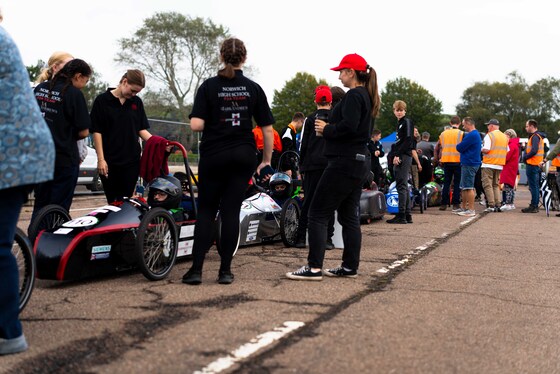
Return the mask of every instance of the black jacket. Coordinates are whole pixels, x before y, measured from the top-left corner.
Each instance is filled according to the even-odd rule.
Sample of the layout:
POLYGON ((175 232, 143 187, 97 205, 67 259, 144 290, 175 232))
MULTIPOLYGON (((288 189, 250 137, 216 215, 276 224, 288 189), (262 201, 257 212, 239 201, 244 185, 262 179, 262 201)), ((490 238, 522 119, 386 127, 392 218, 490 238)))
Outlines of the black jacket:
POLYGON ((413 138, 414 136, 414 126, 412 120, 406 117, 403 117, 398 121, 397 126, 396 142, 394 144, 394 151, 392 151, 392 156, 400 156, 405 155, 412 156, 412 149, 414 149, 416 144, 413 138))
POLYGON ((326 168, 327 164, 327 159, 324 154, 325 142, 324 137, 317 136, 314 127, 315 118, 320 114, 328 116, 331 110, 323 109, 319 109, 307 117, 304 123, 301 136, 300 155, 300 171, 303 172, 314 170, 322 170, 326 168))

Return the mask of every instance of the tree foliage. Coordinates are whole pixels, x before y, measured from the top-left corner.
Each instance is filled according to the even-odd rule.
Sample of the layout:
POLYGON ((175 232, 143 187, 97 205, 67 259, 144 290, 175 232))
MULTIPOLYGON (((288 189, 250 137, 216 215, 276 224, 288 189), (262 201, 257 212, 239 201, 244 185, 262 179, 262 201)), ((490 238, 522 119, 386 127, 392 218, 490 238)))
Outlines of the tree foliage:
POLYGON ((109 84, 101 80, 101 76, 93 69, 93 73, 89 80, 88 84, 81 90, 84 95, 89 110, 91 110, 94 101, 97 96, 107 90, 109 84))
POLYGON ((310 114, 316 110, 316 106, 314 102, 314 98, 315 88, 319 85, 328 85, 324 79, 318 80, 311 74, 303 72, 298 72, 295 77, 285 83, 284 87, 280 91, 274 90, 274 97, 272 103, 272 112, 276 122, 274 128, 279 131, 290 123, 295 112, 302 112, 306 115, 310 114))
POLYGON ((458 115, 462 117, 471 116, 479 126, 492 118, 498 119, 502 125, 501 130, 512 128, 521 136, 525 133, 524 126, 527 119, 534 118, 539 124, 539 129, 555 135, 555 125, 560 114, 560 80, 551 77, 543 78, 532 84, 528 83, 519 73, 514 71, 507 76, 504 82, 476 82, 462 93, 462 101, 457 107, 458 115))
POLYGON ((39 76, 41 72, 42 68, 46 66, 46 63, 42 60, 38 60, 36 64, 34 65, 26 66, 26 67, 29 77, 30 82, 34 82, 39 76))
POLYGON ((196 90, 204 80, 215 74, 220 65, 219 56, 219 45, 228 35, 228 30, 222 26, 201 18, 191 18, 175 12, 162 12, 144 20, 143 25, 129 38, 119 39, 120 51, 115 60, 123 65, 136 67, 161 84, 160 89, 167 90, 174 101, 183 122, 188 122, 187 104, 191 102, 196 90))
POLYGON ((376 120, 375 127, 379 129, 384 136, 389 134, 395 131, 396 118, 393 113, 393 103, 397 100, 401 100, 407 103, 407 110, 406 114, 414 123, 418 127, 420 132, 427 131, 433 134, 439 134, 442 126, 442 103, 438 100, 427 90, 419 84, 409 79, 403 77, 399 77, 395 79, 388 81, 385 87, 381 93, 381 107, 379 116, 376 120))

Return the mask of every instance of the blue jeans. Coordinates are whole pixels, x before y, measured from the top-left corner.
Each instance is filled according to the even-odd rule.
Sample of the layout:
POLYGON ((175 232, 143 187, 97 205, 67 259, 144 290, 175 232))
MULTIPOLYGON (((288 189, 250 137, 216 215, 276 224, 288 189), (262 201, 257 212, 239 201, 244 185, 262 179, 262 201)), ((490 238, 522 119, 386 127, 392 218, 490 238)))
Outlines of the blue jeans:
POLYGON ((460 186, 461 190, 474 189, 475 176, 479 168, 479 166, 470 166, 465 165, 461 166, 461 173, 460 186))
POLYGON ((528 184, 529 189, 531 194, 531 200, 530 204, 536 207, 540 206, 539 205, 539 199, 540 195, 539 190, 539 185, 541 170, 538 166, 526 164, 526 173, 528 184))
POLYGON ((27 196, 27 189, 22 187, 16 187, 14 188, 0 190, 0 207, 2 207, 2 214, 0 214, 0 338, 7 339, 11 339, 16 338, 22 335, 22 328, 19 319, 19 279, 17 263, 11 252, 17 223, 21 208, 27 196))

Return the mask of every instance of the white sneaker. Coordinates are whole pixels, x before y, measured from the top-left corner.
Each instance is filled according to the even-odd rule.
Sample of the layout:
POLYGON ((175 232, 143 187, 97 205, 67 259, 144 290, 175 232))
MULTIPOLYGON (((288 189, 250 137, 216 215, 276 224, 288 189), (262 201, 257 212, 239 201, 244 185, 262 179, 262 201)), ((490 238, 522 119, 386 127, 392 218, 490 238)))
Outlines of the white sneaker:
POLYGON ((452 213, 457 214, 458 214, 466 210, 467 209, 457 208, 459 209, 454 209, 453 208, 452 213))
POLYGON ((495 208, 493 207, 489 207, 484 210, 486 212, 494 212, 495 210, 495 208))
POLYGON ((507 211, 515 209, 511 204, 506 204, 500 207, 501 211, 507 211))
POLYGON ((480 205, 486 206, 486 200, 485 199, 481 199, 479 202, 480 205))
POLYGON ((471 217, 476 216, 476 215, 475 211, 471 210, 465 210, 465 211, 458 213, 458 215, 463 216, 471 217))

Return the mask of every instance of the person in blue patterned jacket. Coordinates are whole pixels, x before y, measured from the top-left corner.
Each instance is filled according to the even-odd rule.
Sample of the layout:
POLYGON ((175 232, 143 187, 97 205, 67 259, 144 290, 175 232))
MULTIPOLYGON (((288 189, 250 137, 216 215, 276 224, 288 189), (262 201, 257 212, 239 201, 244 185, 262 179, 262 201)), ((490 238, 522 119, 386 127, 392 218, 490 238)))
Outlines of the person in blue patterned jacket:
POLYGON ((20 210, 34 184, 51 180, 53 176, 55 152, 51 134, 42 116, 30 86, 29 77, 16 45, 6 31, 0 25, 0 131, 2 135, 0 141, 0 287, 0 355, 16 353, 26 350, 27 345, 18 316, 19 312, 19 279, 16 261, 11 251, 20 210))

